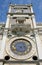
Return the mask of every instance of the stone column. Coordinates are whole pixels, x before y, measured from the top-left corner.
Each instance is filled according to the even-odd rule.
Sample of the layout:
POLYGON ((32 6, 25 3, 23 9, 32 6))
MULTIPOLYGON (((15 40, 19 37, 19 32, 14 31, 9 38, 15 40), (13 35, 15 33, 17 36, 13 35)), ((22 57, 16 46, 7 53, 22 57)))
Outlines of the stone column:
MULTIPOLYGON (((38 59, 42 59, 42 46, 41 41, 37 32, 37 30, 34 31, 36 42, 38 54, 38 59)), ((36 25, 35 16, 33 15, 32 16, 33 28, 36 28, 36 25)), ((31 12, 33 13, 33 10, 31 5, 31 12)))

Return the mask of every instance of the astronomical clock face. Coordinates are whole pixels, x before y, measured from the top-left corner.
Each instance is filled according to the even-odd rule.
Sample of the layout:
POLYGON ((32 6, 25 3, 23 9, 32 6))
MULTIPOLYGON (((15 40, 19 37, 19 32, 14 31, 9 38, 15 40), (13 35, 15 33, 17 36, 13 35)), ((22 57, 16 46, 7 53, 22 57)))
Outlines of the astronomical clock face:
POLYGON ((6 50, 9 55, 14 58, 20 60, 24 60, 29 58, 34 54, 36 49, 35 50, 35 45, 34 41, 29 38, 23 37, 18 37, 20 38, 17 37, 12 39, 11 39, 7 45, 6 46, 6 50))
POLYGON ((20 55, 24 55, 30 52, 32 48, 32 46, 30 42, 24 39, 18 39, 12 42, 10 47, 12 52, 15 54, 20 55))

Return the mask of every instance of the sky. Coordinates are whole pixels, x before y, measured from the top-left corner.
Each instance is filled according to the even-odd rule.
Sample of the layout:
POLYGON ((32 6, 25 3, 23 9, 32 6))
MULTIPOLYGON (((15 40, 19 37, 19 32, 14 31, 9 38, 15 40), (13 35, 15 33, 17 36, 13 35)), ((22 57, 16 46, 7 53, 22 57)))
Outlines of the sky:
POLYGON ((32 2, 34 12, 35 14, 36 22, 42 22, 42 0, 0 0, 0 22, 6 22, 7 17, 7 13, 9 8, 10 1, 12 4, 31 4, 32 2))

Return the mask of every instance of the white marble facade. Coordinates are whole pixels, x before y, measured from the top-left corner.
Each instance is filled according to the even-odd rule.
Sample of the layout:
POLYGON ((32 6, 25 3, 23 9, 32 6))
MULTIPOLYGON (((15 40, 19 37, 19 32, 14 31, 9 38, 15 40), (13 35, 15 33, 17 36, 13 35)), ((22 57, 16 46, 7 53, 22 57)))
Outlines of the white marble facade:
POLYGON ((14 5, 10 4, 9 9, 7 16, 6 24, 4 23, 0 23, 0 65, 18 65, 16 64, 21 65, 25 65, 23 64, 28 65, 26 64, 31 65, 42 65, 42 23, 36 23, 35 18, 35 16, 33 12, 32 4, 28 5, 14 5), (14 63, 15 62, 17 63, 14 63))

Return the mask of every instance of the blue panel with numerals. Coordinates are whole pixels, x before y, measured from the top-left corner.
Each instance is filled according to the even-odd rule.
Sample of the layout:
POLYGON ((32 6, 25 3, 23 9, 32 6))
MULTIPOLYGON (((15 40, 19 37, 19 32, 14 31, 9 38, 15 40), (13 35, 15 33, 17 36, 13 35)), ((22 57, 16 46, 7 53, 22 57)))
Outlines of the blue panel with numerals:
POLYGON ((23 42, 17 42, 15 46, 17 51, 20 52, 25 52, 27 49, 26 44, 23 42))

